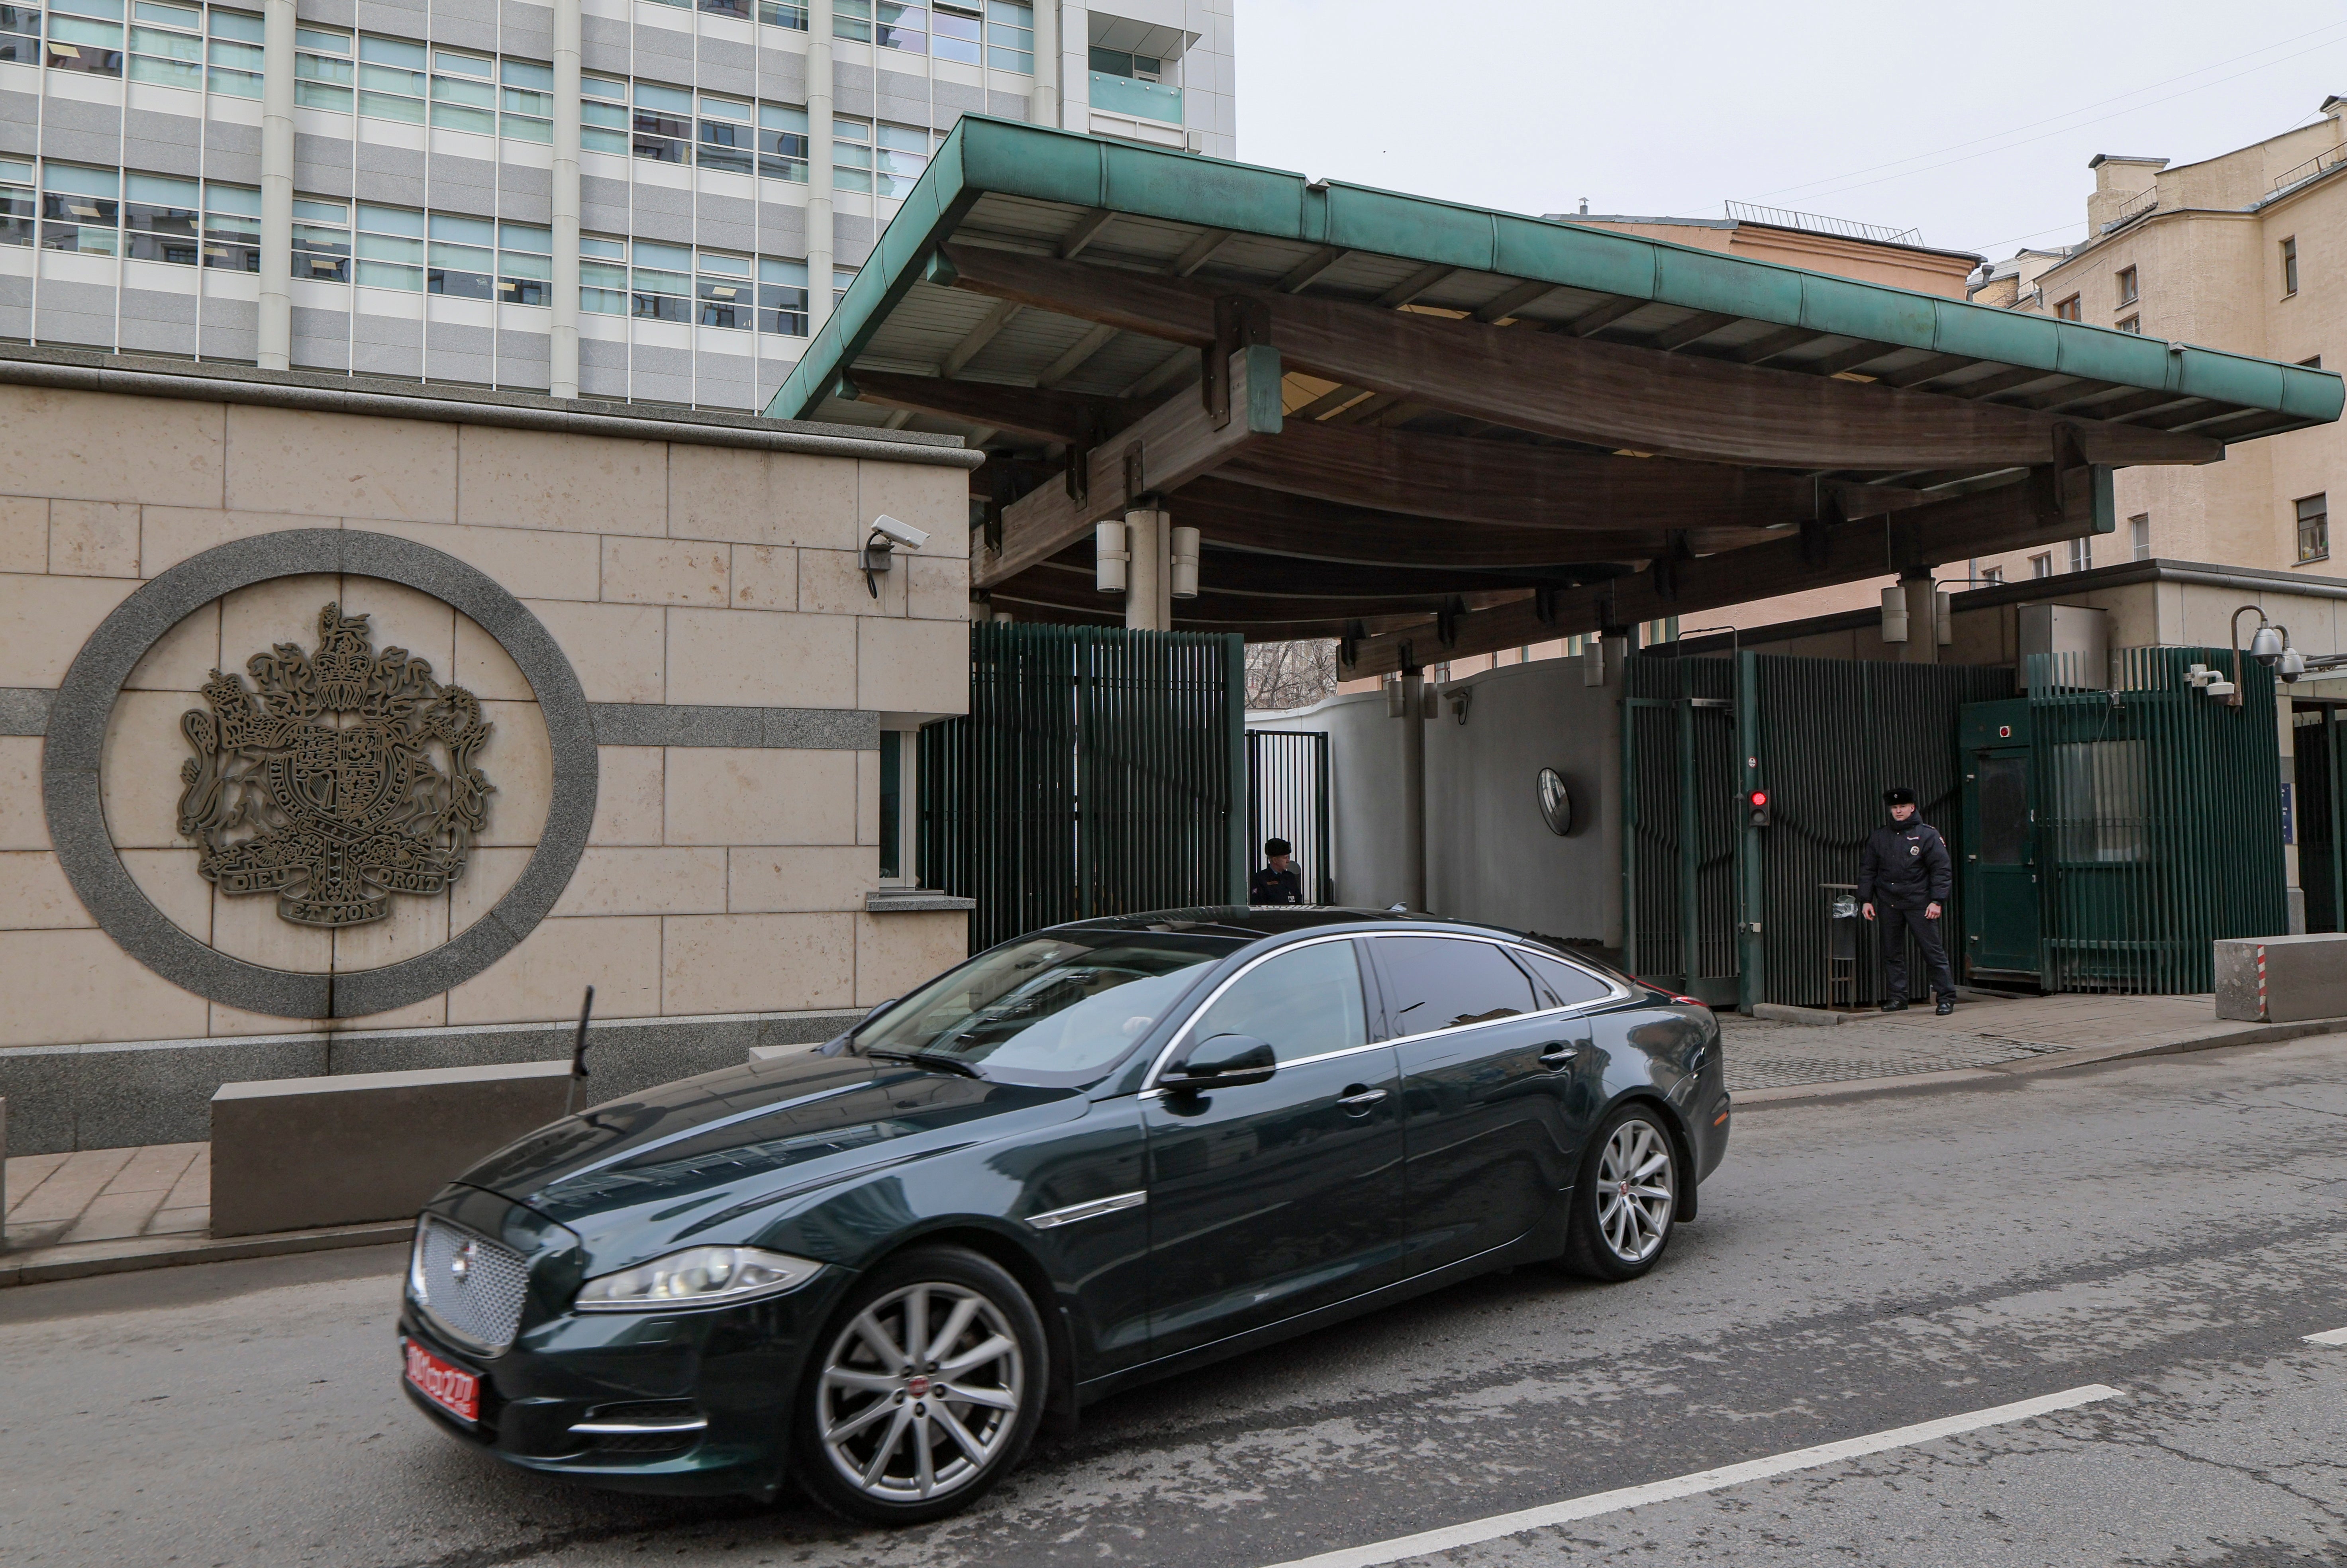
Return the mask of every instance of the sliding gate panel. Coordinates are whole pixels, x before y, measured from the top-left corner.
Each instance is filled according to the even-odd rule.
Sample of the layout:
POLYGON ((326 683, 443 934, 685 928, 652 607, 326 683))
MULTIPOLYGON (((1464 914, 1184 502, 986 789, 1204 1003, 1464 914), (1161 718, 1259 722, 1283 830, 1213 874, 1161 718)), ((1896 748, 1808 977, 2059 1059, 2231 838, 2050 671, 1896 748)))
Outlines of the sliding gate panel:
POLYGON ((1627 663, 1624 729, 1624 762, 1625 964, 1634 971, 1715 1004, 1734 1003, 1738 972, 1735 914, 1740 823, 1734 662, 1717 659, 1635 656, 1627 663))
POLYGON ((1248 731, 1246 736, 1249 790, 1248 855, 1258 856, 1265 841, 1275 836, 1289 843, 1306 900, 1323 905, 1335 903, 1331 853, 1329 737, 1327 732, 1248 731))
POLYGON ((1091 917, 1244 901, 1245 802, 1242 645, 1235 636, 990 622, 970 628, 970 714, 924 727, 920 741, 921 880, 977 903, 969 926, 972 952, 1048 925, 1091 917))

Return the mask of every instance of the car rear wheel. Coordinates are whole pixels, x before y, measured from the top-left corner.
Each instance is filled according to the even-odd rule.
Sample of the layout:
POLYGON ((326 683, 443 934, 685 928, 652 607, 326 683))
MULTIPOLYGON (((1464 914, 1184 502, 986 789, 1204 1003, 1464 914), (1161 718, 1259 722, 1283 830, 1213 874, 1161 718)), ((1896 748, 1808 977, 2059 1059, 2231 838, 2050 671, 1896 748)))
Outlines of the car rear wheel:
POLYGON ((1574 1272, 1612 1282, 1643 1276, 1660 1258, 1669 1241, 1682 1173, 1675 1143, 1656 1110, 1635 1103, 1620 1108, 1601 1125, 1586 1153, 1572 1197, 1573 1211, 1565 1262, 1574 1272))
POLYGON ((1048 1381, 1048 1352, 1040 1317, 1017 1280, 991 1260, 961 1247, 917 1248, 882 1264, 850 1295, 826 1331, 800 1402, 799 1475, 818 1503, 863 1523, 909 1524, 940 1518, 969 1504, 1018 1462, 1040 1425, 1048 1381))

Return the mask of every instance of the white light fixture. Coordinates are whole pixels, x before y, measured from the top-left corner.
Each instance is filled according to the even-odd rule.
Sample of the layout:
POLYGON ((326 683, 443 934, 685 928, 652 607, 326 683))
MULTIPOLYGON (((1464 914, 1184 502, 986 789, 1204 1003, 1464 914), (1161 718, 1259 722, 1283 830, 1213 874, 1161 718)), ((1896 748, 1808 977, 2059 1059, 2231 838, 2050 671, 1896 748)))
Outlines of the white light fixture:
POLYGON ((1200 544, 1199 530, 1194 527, 1175 526, 1170 531, 1169 555, 1171 570, 1170 597, 1178 600, 1195 599, 1199 595, 1200 544))
POLYGON ((1097 591, 1107 594, 1122 594, 1127 590, 1130 551, 1128 548, 1126 525, 1121 519, 1100 522, 1095 528, 1095 587, 1097 591))
POLYGON ((1952 595, 1944 590, 1934 590, 1934 625, 1935 641, 1940 648, 1952 646, 1952 595))
POLYGON ((1587 639, 1582 651, 1583 676, 1585 688, 1597 688, 1604 685, 1605 667, 1604 639, 1600 636, 1592 636, 1587 639))
POLYGON ((1399 719, 1408 716, 1406 690, 1399 675, 1387 677, 1384 682, 1388 717, 1399 719))
POLYGON ((1903 644, 1909 641, 1909 618, 1904 584, 1896 584, 1881 590, 1881 635, 1884 643, 1903 644))

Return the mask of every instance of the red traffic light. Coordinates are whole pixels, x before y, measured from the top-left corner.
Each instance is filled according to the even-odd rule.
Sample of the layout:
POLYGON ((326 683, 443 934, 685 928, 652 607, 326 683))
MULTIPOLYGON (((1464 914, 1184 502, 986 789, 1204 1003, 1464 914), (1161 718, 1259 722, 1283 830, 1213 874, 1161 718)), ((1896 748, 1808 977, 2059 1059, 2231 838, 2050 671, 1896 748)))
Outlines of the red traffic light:
POLYGON ((1765 791, 1756 790, 1749 794, 1749 804, 1755 808, 1765 808, 1768 803, 1768 796, 1765 791))
POLYGON ((1772 822, 1768 792, 1764 789, 1754 789, 1747 792, 1747 826, 1757 828, 1769 827, 1772 822))

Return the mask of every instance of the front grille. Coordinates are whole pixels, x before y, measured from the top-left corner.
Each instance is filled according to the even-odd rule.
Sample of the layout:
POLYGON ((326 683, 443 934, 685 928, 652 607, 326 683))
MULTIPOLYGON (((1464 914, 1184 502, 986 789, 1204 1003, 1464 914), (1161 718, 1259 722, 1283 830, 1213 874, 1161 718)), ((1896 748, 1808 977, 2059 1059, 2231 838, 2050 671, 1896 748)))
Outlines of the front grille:
POLYGON ((440 1326, 468 1347, 492 1354, 505 1350, 516 1336, 527 1292, 528 1272, 524 1259, 510 1249, 427 1215, 419 1224, 411 1266, 409 1294, 440 1326))

